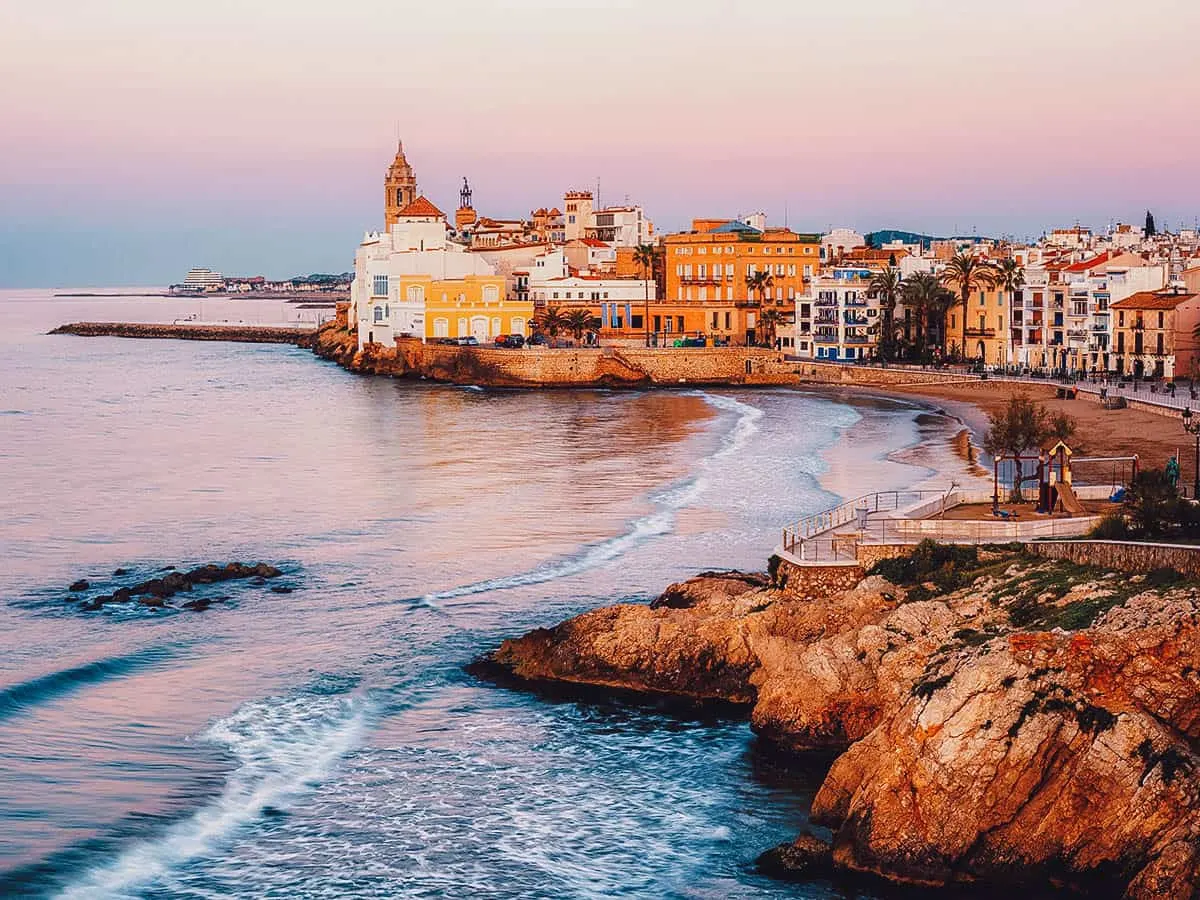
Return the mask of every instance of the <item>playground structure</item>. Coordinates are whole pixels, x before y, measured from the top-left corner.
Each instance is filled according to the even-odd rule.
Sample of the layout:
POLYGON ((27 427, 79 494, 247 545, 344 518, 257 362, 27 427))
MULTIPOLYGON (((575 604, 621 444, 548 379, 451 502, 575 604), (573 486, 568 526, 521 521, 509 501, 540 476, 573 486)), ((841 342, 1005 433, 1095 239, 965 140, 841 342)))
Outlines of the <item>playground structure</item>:
POLYGON ((1127 457, 1075 457, 1074 452, 1064 441, 1059 440, 1039 450, 1038 454, 1000 454, 993 461, 992 515, 1002 518, 1011 517, 1011 511, 1001 509, 1006 490, 1009 504, 1020 504, 1025 502, 1021 489, 1023 485, 1037 481, 1037 500, 1034 512, 1038 515, 1086 516, 1090 513, 1081 500, 1076 485, 1087 485, 1088 500, 1103 496, 1102 488, 1108 487, 1107 500, 1120 503, 1124 496, 1124 489, 1137 475, 1140 460, 1136 455, 1127 457))

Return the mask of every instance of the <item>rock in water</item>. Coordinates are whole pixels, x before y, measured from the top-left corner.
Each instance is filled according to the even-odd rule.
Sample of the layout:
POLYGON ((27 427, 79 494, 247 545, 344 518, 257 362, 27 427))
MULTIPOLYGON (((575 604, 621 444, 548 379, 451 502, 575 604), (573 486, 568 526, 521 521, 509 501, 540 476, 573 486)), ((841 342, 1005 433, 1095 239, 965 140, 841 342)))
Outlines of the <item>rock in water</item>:
POLYGON ((90 582, 85 579, 79 579, 71 584, 68 591, 76 593, 86 591, 90 588, 90 582))
POLYGON ((806 831, 791 842, 784 843, 761 854, 756 860, 756 867, 763 874, 777 878, 793 880, 810 880, 828 877, 833 872, 833 855, 830 845, 806 831))

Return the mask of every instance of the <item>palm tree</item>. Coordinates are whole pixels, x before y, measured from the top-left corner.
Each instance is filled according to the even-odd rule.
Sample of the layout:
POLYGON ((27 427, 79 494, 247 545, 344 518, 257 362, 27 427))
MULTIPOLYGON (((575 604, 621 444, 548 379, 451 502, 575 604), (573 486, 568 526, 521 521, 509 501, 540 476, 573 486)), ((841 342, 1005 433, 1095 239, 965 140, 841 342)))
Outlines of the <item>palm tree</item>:
POLYGON ((942 271, 941 279, 944 284, 956 288, 962 307, 962 329, 961 354, 966 359, 968 302, 974 290, 995 287, 998 281, 997 269, 993 264, 964 251, 953 257, 942 271))
POLYGON ((572 309, 564 317, 564 327, 575 335, 576 341, 582 341, 585 332, 598 331, 602 325, 601 319, 586 309, 572 309))
POLYGON ((765 309, 767 293, 773 285, 773 276, 769 269, 755 271, 746 276, 746 283, 749 295, 758 292, 759 298, 760 309, 765 309))
POLYGON ((914 312, 917 330, 916 336, 917 356, 924 358, 926 350, 926 337, 928 332, 935 331, 944 337, 946 312, 958 302, 956 295, 943 286, 937 277, 930 273, 923 272, 915 274, 905 281, 902 291, 903 303, 914 312))
POLYGON ((641 268, 645 291, 645 309, 644 318, 646 347, 650 347, 650 311, 649 284, 653 269, 655 252, 652 244, 638 244, 634 250, 634 260, 641 268))
POLYGON ((749 293, 758 292, 759 294, 760 305, 765 305, 769 289, 773 286, 774 280, 773 276, 769 270, 758 270, 746 276, 746 282, 749 293))
POLYGON ((560 331, 568 327, 567 317, 558 307, 548 306, 541 312, 535 315, 533 322, 534 327, 547 334, 552 338, 556 338, 560 331))
POLYGON ((899 270, 889 265, 887 269, 873 274, 868 285, 868 291, 879 299, 882 312, 880 353, 886 361, 893 356, 893 343, 895 335, 894 315, 898 299, 904 287, 904 282, 899 270))
POLYGON ((763 332, 763 340, 767 346, 773 346, 776 335, 777 329, 783 318, 782 314, 779 310, 773 309, 764 309, 760 314, 759 319, 763 332))

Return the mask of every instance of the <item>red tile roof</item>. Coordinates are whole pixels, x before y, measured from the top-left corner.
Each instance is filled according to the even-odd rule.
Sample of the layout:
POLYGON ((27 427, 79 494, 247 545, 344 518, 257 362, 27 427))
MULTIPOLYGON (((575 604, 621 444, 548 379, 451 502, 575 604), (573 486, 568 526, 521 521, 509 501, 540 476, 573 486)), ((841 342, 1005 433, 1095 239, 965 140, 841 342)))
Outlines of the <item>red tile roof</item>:
POLYGON ((1112 304, 1110 308, 1118 309, 1163 310, 1176 309, 1181 303, 1196 298, 1199 294, 1168 291, 1142 291, 1134 294, 1112 304))
POLYGON ((445 218, 445 214, 441 211, 425 197, 423 195, 418 197, 407 205, 396 214, 400 217, 427 217, 432 216, 445 218))
POLYGON ((1084 272, 1104 263, 1112 258, 1110 253, 1106 251, 1093 258, 1077 262, 1066 267, 1064 271, 1071 272, 1084 272))

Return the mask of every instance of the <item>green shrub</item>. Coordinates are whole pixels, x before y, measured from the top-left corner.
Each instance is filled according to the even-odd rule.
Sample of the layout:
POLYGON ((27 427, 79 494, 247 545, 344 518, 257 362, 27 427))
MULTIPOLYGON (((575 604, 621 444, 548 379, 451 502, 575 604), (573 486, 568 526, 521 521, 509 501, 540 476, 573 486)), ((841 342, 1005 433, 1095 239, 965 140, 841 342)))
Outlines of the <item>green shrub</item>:
POLYGON ((1123 515, 1119 513, 1109 513, 1104 516, 1100 522, 1090 531, 1088 536, 1095 539, 1108 540, 1125 540, 1131 538, 1131 531, 1123 515))

